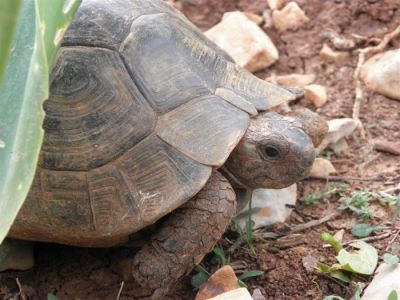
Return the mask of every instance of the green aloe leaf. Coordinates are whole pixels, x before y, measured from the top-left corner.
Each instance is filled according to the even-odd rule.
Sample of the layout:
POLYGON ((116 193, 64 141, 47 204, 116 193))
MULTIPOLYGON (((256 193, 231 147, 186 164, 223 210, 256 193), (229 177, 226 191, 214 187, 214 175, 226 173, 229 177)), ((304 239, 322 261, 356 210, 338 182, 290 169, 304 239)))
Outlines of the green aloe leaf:
POLYGON ((12 44, 12 40, 15 30, 17 20, 21 1, 19 0, 2 0, 0 3, 0 85, 2 80, 3 75, 9 55, 10 49, 12 44))
POLYGON ((22 0, 16 24, 16 28, 8 61, 0 91, 1 104, 0 109, 0 244, 4 239, 27 195, 34 175, 37 161, 43 137, 43 131, 41 127, 44 117, 42 106, 44 100, 48 97, 49 81, 49 74, 54 57, 63 35, 81 0, 22 0))

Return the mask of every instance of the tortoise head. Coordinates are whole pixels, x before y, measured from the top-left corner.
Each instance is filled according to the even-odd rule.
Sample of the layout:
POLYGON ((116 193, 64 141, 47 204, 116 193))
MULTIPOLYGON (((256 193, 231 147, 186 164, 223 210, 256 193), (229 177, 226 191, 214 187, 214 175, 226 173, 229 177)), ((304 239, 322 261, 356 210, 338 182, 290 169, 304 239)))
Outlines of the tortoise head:
POLYGON ((224 168, 227 174, 239 185, 243 185, 250 188, 284 188, 301 179, 308 175, 315 157, 315 149, 321 142, 327 131, 327 124, 322 118, 308 110, 303 109, 284 116, 271 112, 262 113, 252 120, 244 136, 237 146, 233 151, 225 164, 224 168))

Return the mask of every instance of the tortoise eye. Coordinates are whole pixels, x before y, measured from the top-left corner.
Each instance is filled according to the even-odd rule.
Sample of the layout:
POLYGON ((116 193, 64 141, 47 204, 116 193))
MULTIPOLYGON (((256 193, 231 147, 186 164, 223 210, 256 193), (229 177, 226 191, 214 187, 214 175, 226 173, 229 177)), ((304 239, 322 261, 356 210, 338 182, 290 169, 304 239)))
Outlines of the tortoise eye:
POLYGON ((279 157, 280 155, 280 154, 279 150, 274 147, 270 146, 268 146, 264 148, 264 152, 266 157, 268 158, 275 159, 279 157))
POLYGON ((263 159, 270 160, 277 160, 282 158, 283 157, 281 147, 275 145, 270 143, 267 144, 269 145, 263 145, 258 148, 258 150, 263 159))

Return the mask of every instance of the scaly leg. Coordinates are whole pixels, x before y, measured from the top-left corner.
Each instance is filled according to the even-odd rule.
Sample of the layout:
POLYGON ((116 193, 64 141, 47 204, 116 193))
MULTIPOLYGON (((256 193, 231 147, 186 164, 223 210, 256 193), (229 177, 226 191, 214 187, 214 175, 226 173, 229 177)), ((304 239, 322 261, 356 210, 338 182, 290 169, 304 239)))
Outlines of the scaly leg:
POLYGON ((154 291, 152 299, 161 299, 176 282, 183 276, 189 273, 195 266, 199 264, 205 255, 210 252, 225 231, 236 211, 235 193, 227 180, 219 172, 214 172, 207 184, 197 195, 171 214, 162 225, 159 230, 151 239, 150 243, 144 246, 136 255, 133 262, 133 275, 139 284, 154 291))

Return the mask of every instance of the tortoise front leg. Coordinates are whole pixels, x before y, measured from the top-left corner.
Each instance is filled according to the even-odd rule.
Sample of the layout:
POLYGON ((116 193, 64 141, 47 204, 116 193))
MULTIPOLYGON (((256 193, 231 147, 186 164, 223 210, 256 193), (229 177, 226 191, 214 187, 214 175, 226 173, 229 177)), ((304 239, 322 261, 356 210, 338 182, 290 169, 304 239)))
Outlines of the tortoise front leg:
POLYGON ((206 185, 197 195, 171 214, 162 225, 157 233, 152 237, 150 242, 141 249, 134 258, 133 267, 133 275, 139 284, 155 291, 151 299, 159 299, 163 297, 179 278, 189 273, 195 266, 199 264, 205 255, 210 252, 225 231, 236 211, 235 193, 227 180, 219 172, 214 172, 206 185))

